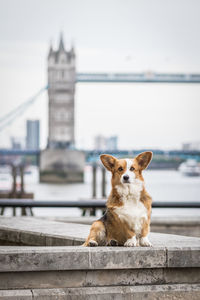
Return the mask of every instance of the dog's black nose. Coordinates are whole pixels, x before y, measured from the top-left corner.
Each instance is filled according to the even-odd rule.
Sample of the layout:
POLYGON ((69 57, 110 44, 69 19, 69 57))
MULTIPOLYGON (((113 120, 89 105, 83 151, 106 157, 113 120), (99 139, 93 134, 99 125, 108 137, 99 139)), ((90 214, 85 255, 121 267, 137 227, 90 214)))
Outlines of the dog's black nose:
POLYGON ((129 176, 128 175, 124 175, 123 178, 126 182, 127 181, 129 180, 129 176))

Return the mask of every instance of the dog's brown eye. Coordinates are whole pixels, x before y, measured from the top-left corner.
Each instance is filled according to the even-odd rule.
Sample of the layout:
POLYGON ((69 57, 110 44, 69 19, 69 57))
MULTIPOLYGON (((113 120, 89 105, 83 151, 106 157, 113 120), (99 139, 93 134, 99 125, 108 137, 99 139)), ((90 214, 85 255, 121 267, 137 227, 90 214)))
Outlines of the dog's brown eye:
POLYGON ((119 166, 118 171, 123 171, 123 169, 124 168, 120 167, 119 166))
POLYGON ((136 168, 132 167, 131 166, 130 171, 134 171, 135 169, 136 168))

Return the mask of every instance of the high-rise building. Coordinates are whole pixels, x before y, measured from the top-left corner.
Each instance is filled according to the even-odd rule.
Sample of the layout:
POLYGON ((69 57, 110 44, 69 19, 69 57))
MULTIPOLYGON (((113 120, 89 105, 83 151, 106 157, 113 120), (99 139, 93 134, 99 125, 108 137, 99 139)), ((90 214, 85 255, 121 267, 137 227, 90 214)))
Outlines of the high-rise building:
POLYGON ((118 138, 119 137, 115 136, 106 137, 102 135, 96 135, 94 139, 94 149, 97 150, 107 150, 111 151, 119 149, 118 148, 118 138))
POLYGON ((48 58, 48 84, 49 106, 49 127, 48 148, 69 148, 73 147, 74 143, 74 99, 76 74, 75 65, 75 54, 74 49, 75 48, 71 47, 70 51, 66 51, 64 45, 63 39, 61 34, 58 50, 53 50, 52 45, 50 48, 48 58))
POLYGON ((32 150, 38 150, 40 145, 40 124, 39 120, 27 120, 26 125, 26 148, 32 150))
POLYGON ((11 142, 11 148, 14 150, 20 150, 24 148, 24 138, 16 137, 12 137, 10 138, 11 142))
POLYGON ((97 135, 96 137, 95 135, 94 142, 94 149, 97 150, 107 150, 106 147, 107 149, 106 144, 106 137, 102 135, 97 135))
POLYGON ((199 151, 200 149, 200 141, 192 141, 194 142, 190 142, 184 143, 182 145, 182 150, 189 151, 199 151))
POLYGON ((107 150, 114 151, 118 149, 118 136, 111 136, 107 138, 107 150))

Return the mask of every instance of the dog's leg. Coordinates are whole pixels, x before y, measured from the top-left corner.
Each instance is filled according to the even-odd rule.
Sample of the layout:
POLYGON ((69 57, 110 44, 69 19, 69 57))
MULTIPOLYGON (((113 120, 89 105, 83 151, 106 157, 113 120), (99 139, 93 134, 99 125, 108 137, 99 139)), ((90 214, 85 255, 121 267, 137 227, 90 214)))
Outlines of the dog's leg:
POLYGON ((142 229, 140 238, 139 239, 140 246, 147 247, 152 247, 152 245, 148 238, 148 236, 150 229, 149 222, 145 222, 142 229))
POLYGON ((92 225, 91 230, 90 228, 90 233, 87 239, 83 245, 84 246, 92 247, 100 245, 105 245, 106 235, 105 231, 105 227, 102 221, 95 221, 92 225))
POLYGON ((148 238, 148 236, 144 236, 146 237, 141 237, 140 240, 140 246, 147 247, 152 247, 152 245, 148 238))
POLYGON ((133 234, 132 238, 128 239, 124 244, 125 247, 134 247, 138 246, 138 242, 135 234, 134 236, 133 234))

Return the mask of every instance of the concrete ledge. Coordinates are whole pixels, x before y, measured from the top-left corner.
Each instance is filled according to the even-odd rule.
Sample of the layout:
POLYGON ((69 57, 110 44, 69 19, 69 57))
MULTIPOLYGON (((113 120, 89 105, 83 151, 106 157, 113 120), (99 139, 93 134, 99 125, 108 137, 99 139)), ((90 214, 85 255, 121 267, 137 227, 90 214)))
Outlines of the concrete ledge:
POLYGON ((189 285, 185 284, 183 285, 164 285, 148 286, 150 285, 142 286, 133 286, 103 287, 89 287, 85 288, 51 289, 42 289, 24 290, 0 291, 0 299, 6 300, 15 299, 58 299, 75 300, 82 299, 95 300, 105 299, 109 300, 114 299, 122 300, 130 299, 139 300, 144 299, 153 300, 157 299, 162 300, 170 299, 183 300, 188 299, 199 300, 200 292, 200 285, 189 285))
MULTIPOLYGON (((162 217, 156 216, 152 216, 151 225, 151 231, 160 233, 175 234, 181 235, 188 236, 200 237, 200 217, 198 216, 188 216, 184 215, 176 216, 168 216, 170 215, 165 216, 163 215, 162 217)), ((98 217, 87 216, 85 217, 52 217, 48 218, 49 220, 54 221, 69 223, 76 223, 88 225, 92 224, 96 219, 98 217)))
POLYGON ((101 247, 91 248, 71 245, 75 244, 81 244, 89 233, 90 225, 54 222, 25 217, 27 218, 0 218, 0 240, 14 243, 32 245, 30 246, 0 246, 0 299, 99 299, 142 299, 146 297, 150 299, 200 299, 200 293, 200 247, 200 238, 186 237, 175 235, 151 233, 150 238, 154 246, 150 248, 140 247, 131 248, 121 247, 101 247), (70 245, 69 247, 55 245, 70 245), (13 291, 5 291, 9 289, 13 291))
MULTIPOLYGON (((98 247, 94 249, 90 248, 76 247, 67 248, 63 247, 53 249, 48 247, 44 248, 10 247, 2 246, 0 249, 0 263, 3 264, 3 259, 12 260, 12 267, 14 272, 21 269, 27 271, 26 266, 21 265, 20 260, 24 261, 26 257, 31 261, 34 259, 35 264, 29 268, 37 268, 33 270, 44 270, 46 263, 50 266, 49 262, 59 260, 59 254, 67 266, 62 270, 82 268, 94 269, 103 268, 138 268, 177 267, 200 267, 200 238, 177 236, 179 235, 172 235, 155 233, 151 233, 150 238, 153 244, 154 248, 144 248, 140 247, 134 248, 114 247, 98 247), (64 258, 70 256, 73 260, 73 266, 70 261, 64 258), (44 256, 44 260, 38 260, 44 256), (78 261, 78 267, 76 263, 76 258, 78 261), (85 264, 87 260, 87 267, 85 264)), ((62 223, 30 218, 0 218, 0 240, 7 241, 19 244, 35 245, 39 246, 78 245, 82 244, 89 232, 91 226, 69 223, 62 223)), ((2 270, 7 271, 6 266, 2 266, 2 270)), ((59 270, 59 262, 57 268, 52 270, 59 270)))
POLYGON ((164 268, 168 267, 172 268, 183 267, 200 267, 200 247, 179 247, 175 248, 171 247, 166 248, 162 247, 145 248, 139 247, 134 248, 116 247, 99 247, 95 248, 75 247, 71 246, 67 247, 40 247, 0 246, 0 268, 1 272, 39 271, 52 270, 66 270, 89 269, 117 269, 160 268, 164 268))
POLYGON ((24 217, 8 218, 0 217, 0 241, 7 241, 23 245, 48 246, 54 245, 55 246, 63 245, 67 246, 74 245, 79 245, 83 243, 86 237, 89 233, 89 226, 77 224, 63 224, 56 222, 52 222, 44 220, 35 219, 30 217, 24 217))
MULTIPOLYGON (((78 270, 114 269, 162 268, 168 265, 166 253, 166 249, 158 247, 150 248, 145 248, 105 247, 90 248, 86 247, 75 247, 71 246, 67 247, 18 247, 2 246, 0 249, 0 268, 1 272, 39 271, 54 270, 78 270)), ((198 265, 197 257, 193 257, 191 263, 198 265)))

